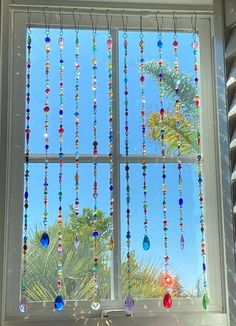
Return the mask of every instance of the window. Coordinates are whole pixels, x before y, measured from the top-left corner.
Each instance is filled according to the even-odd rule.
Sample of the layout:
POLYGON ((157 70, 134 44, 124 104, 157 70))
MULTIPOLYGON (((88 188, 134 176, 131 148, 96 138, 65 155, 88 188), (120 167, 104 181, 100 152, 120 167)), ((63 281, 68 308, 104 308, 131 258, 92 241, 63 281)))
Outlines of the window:
MULTIPOLYGON (((12 98, 11 102, 12 118, 10 169, 9 228, 9 243, 8 272, 6 302, 6 315, 15 318, 24 318, 18 311, 18 302, 19 294, 12 298, 12 293, 19 293, 20 277, 20 248, 16 243, 21 243, 21 218, 16 218, 22 210, 23 173, 24 123, 23 115, 25 87, 25 26, 27 22, 27 15, 15 11, 13 15, 14 31, 14 37, 12 41, 12 98), (14 92, 17 88, 19 97, 14 92)), ((199 18, 199 24, 201 75, 201 93, 203 111, 202 121, 205 176, 205 188, 207 223, 208 255, 210 293, 211 301, 209 311, 213 313, 222 311, 222 300, 220 286, 217 284, 222 284, 220 274, 221 266, 220 262, 219 241, 213 234, 219 234, 218 225, 215 220, 218 215, 217 202, 217 172, 215 160, 214 117, 212 98, 209 94, 213 94, 212 88, 210 64, 211 60, 210 47, 210 20, 199 18)), ((117 221, 117 228, 121 223, 121 237, 117 232, 116 237, 118 241, 114 254, 113 265, 111 255, 107 255, 107 274, 109 276, 111 265, 113 274, 110 280, 111 285, 107 284, 108 277, 100 281, 107 285, 102 304, 103 309, 123 307, 122 279, 120 274, 124 243, 123 231, 125 227, 123 218, 124 160, 123 143, 124 118, 121 108, 122 96, 114 98, 114 109, 118 128, 116 150, 116 188, 115 192, 120 201, 120 206, 116 206, 117 221)), ((31 203, 31 215, 34 214, 37 221, 42 212, 39 180, 42 176, 43 153, 39 148, 35 134, 44 134, 41 129, 40 116, 31 119, 34 124, 32 128, 31 169, 31 181, 35 191, 35 195, 31 203)), ((130 146, 131 182, 141 185, 140 156, 141 141, 137 137, 137 128, 139 116, 134 110, 130 113, 133 114, 130 135, 130 146)), ((80 189, 92 189, 91 175, 93 159, 90 155, 92 139, 90 134, 81 128, 81 162, 80 167, 81 182, 80 189)), ((161 186, 151 181, 153 175, 160 179, 160 166, 156 163, 159 159, 156 155, 158 148, 154 143, 150 143, 148 155, 149 191, 150 198, 151 224, 155 224, 156 214, 161 217, 161 212, 155 212, 155 206, 151 204, 155 199, 155 193, 160 194, 157 188, 161 186)), ((134 316, 154 316, 163 311, 158 293, 152 297, 140 291, 137 285, 137 293, 134 295, 137 299, 134 312, 134 316)), ((187 299, 180 295, 175 299, 173 311, 177 313, 186 312, 202 312, 201 300, 197 298, 197 293, 186 293, 187 299)), ((84 317, 91 315, 90 308, 87 301, 74 301, 73 294, 68 300, 63 316, 71 318, 77 316, 81 313, 84 317)), ((193 256, 194 252, 193 248, 189 248, 188 267, 181 269, 186 276, 191 274, 188 280, 189 284, 185 286, 185 291, 192 288, 192 284, 198 281, 199 272, 197 270, 199 255, 193 256)), ((108 184, 108 140, 101 132, 100 151, 103 154, 98 165, 100 181, 108 184)), ((65 139, 65 151, 64 178, 73 181, 72 177, 74 170, 73 141, 65 139), (71 143, 71 148, 66 146, 71 143)), ((119 30, 121 23, 120 18, 114 18, 113 25, 113 39, 116 51, 114 58, 117 65, 123 60, 120 45, 121 32, 119 30)), ((42 303, 39 298, 35 297, 29 311, 30 318, 42 317, 42 303)), ((186 173, 186 183, 191 182, 191 174, 196 174, 191 155, 185 157, 184 169, 186 173)), ((34 32, 43 35, 44 18, 42 14, 34 13, 32 17, 32 24, 37 27, 34 32)), ((155 37, 154 28, 156 19, 146 18, 144 22, 145 32, 152 42, 155 37)), ((157 96, 150 96, 156 93, 156 87, 153 82, 148 81, 151 90, 146 105, 147 109, 155 110, 157 96)), ((180 20, 178 28, 183 32, 180 37, 188 39, 187 33, 191 30, 191 19, 187 17, 180 20)), ((57 174, 58 170, 55 162, 59 153, 51 151, 50 161, 51 181, 57 174)), ((86 29, 81 32, 86 48, 86 35, 90 35, 87 44, 90 44, 91 34, 87 29, 87 16, 82 16, 81 26, 86 29)), ((162 246, 153 249, 151 258, 159 261, 163 254, 162 246)), ((72 15, 65 15, 63 24, 69 29, 64 32, 71 34, 69 27, 73 28, 72 15)), ((135 49, 139 32, 132 30, 129 34, 129 40, 135 49)), ((137 30, 138 26, 136 17, 129 16, 129 29, 137 30)), ((91 207, 91 198, 81 195, 82 207, 91 207)), ((168 170, 176 178, 176 165, 172 164, 174 158, 170 158, 168 170)), ((100 187, 100 198, 109 198, 108 187, 100 187)), ((164 30, 169 30, 173 23, 172 18, 166 17, 164 21, 164 30)), ((35 107, 42 107, 36 92, 43 94, 43 90, 35 88, 35 107)), ((105 116, 107 110, 104 106, 99 113, 99 121, 109 121, 105 116)), ((132 88, 133 104, 138 106, 138 89, 132 88)), ((45 303, 43 309, 46 318, 52 310, 52 304, 45 303)), ((58 15, 52 14, 52 26, 58 27, 58 15)), ((141 226, 133 240, 134 245, 138 242, 142 232, 141 226)), ((57 149, 57 138, 53 139, 52 131, 51 148, 57 149)), ((136 59, 134 55, 129 69, 138 70, 135 65, 136 59)), ((118 69, 115 76, 115 86, 118 91, 119 81, 118 69)), ((72 200, 66 194, 64 207, 68 207, 72 200)), ((141 193, 137 190, 134 206, 140 201, 141 193)), ((52 183, 51 196, 57 191, 57 185, 52 183)), ((101 18, 98 23, 98 28, 106 28, 101 18)), ((81 127, 86 121, 89 117, 85 115, 81 119, 81 127)), ((193 197, 189 196, 189 213, 193 202, 193 197)), ((100 31, 99 36, 105 40, 106 32, 100 31)), ((104 54, 100 53, 101 57, 100 64, 105 66, 106 62, 102 58, 104 54)), ((133 222, 138 224, 138 215, 134 214, 133 222)), ((102 209, 106 212, 109 203, 104 203, 102 209)), ((146 60, 151 60, 155 53, 148 55, 148 51, 146 60)), ((84 106, 91 107, 88 103, 84 95, 84 106)), ((38 44, 38 51, 43 51, 43 45, 38 44)), ((70 95, 73 90, 68 89, 68 104, 70 95)), ((137 257, 140 261, 141 255, 137 249, 137 257)), ((81 299, 89 299, 86 293, 81 299)), ((40 60, 41 56, 35 56, 35 60, 40 60)), ((169 63, 174 59, 171 53, 169 63)), ((197 208, 193 215, 197 218, 197 208)), ((104 89, 106 94, 106 82, 104 82, 104 89)), ((58 31, 51 30, 52 35, 58 31)), ((90 86, 90 75, 87 82, 90 86)), ((68 189, 72 188, 68 181, 68 189)), ((198 224, 192 223, 196 229, 198 224)), ((223 315, 221 326, 225 319, 223 315)), ((169 38, 166 31, 164 36, 169 38)), ((196 243, 200 240, 196 236, 196 243)), ((42 54, 42 63, 45 58, 42 54)), ((71 122, 68 121, 68 130, 71 122)), ((104 124, 104 129, 109 127, 104 124)), ((158 233, 158 238, 163 237, 158 233)), ((49 119, 54 120, 52 115, 49 119)), ((153 234, 152 239, 157 235, 153 234)), ((90 60, 88 64, 90 70, 90 60)))

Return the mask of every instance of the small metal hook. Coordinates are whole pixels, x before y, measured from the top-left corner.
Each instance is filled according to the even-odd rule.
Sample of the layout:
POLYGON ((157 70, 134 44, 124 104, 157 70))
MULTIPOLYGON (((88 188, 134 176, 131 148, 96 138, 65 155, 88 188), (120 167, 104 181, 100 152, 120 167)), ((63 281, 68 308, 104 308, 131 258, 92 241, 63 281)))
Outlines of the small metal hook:
POLYGON ((27 25, 30 30, 31 27, 31 14, 30 9, 31 8, 27 7, 28 17, 28 21, 27 25))
POLYGON ((74 27, 76 32, 79 30, 81 18, 81 16, 79 13, 79 17, 77 21, 75 15, 76 8, 73 9, 73 13, 74 27))
POLYGON ((126 11, 122 11, 121 13, 123 28, 123 32, 126 33, 127 33, 128 18, 128 17, 127 15, 124 19, 124 12, 126 11), (126 17, 126 22, 125 20, 126 17))
POLYGON ((63 28, 63 14, 61 10, 61 7, 59 10, 60 25, 60 29, 62 32, 63 28))
POLYGON ((46 32, 49 32, 50 27, 51 13, 50 14, 48 22, 47 23, 47 19, 46 15, 45 10, 47 7, 44 7, 43 10, 44 18, 45 22, 45 26, 46 32))
POLYGON ((157 14, 161 12, 156 12, 155 16, 156 18, 157 28, 158 34, 161 34, 162 32, 163 23, 164 19, 162 15, 161 20, 161 24, 159 24, 158 16, 159 15, 157 14))
POLYGON ((98 17, 98 15, 96 21, 94 24, 94 20, 92 14, 93 9, 90 9, 90 16, 92 27, 92 29, 95 33, 97 29, 98 17))
POLYGON ((110 34, 111 31, 112 17, 111 15, 110 19, 110 23, 109 20, 108 14, 109 10, 106 10, 106 15, 107 25, 107 29, 110 34))
POLYGON ((192 13, 195 15, 191 17, 191 22, 193 33, 196 34, 197 32, 197 13, 196 12, 192 13))
POLYGON ((174 34, 176 34, 177 30, 177 16, 176 18, 175 13, 173 10, 173 16, 174 30, 174 34))
POLYGON ((141 11, 140 13, 140 31, 142 35, 143 31, 143 20, 142 22, 143 19, 141 11))

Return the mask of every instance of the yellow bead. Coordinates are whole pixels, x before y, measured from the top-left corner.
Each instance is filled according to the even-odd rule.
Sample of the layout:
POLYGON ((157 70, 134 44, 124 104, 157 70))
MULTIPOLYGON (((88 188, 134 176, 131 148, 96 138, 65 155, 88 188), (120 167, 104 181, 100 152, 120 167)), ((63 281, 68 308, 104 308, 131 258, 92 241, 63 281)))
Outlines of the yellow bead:
POLYGON ((114 249, 115 243, 112 235, 110 238, 109 245, 109 249, 112 251, 114 249))

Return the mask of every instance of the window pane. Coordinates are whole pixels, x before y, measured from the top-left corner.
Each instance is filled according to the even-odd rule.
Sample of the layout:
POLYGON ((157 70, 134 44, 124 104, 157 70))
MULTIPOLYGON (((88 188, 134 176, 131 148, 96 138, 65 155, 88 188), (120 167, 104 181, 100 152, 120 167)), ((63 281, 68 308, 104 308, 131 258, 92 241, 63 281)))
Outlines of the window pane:
MULTIPOLYGON (((92 266, 93 254, 91 233, 92 235, 93 185, 93 168, 92 164, 80 164, 80 215, 78 219, 73 212, 74 191, 74 165, 69 163, 64 165, 63 172, 63 205, 64 219, 62 233, 63 231, 63 281, 62 294, 65 300, 86 300, 91 299, 92 291, 92 266), (80 239, 80 244, 78 250, 75 250, 74 243, 74 238, 77 231, 80 239)), ((49 192, 48 199, 49 203, 48 210, 49 214, 48 225, 48 231, 50 238, 50 246, 46 249, 40 249, 39 240, 43 230, 43 223, 42 225, 44 207, 43 202, 43 164, 30 164, 29 205, 29 222, 30 235, 28 261, 28 270, 26 278, 29 300, 36 301, 54 301, 56 292, 56 280, 57 252, 56 248, 57 238, 58 190, 58 164, 49 164, 48 174, 49 192)), ((99 257, 100 263, 99 278, 101 298, 110 298, 110 288, 111 254, 108 247, 110 233, 109 232, 110 220, 108 219, 109 201, 109 192, 108 175, 109 167, 105 164, 98 164, 98 229, 100 230, 99 257)))
MULTIPOLYGON (((159 113, 160 107, 158 69, 158 65, 159 55, 157 45, 157 32, 144 32, 144 37, 145 47, 144 51, 145 67, 145 84, 144 89, 146 102, 145 106, 147 126, 147 154, 160 154, 160 147, 156 141, 159 136, 157 129, 159 125, 159 113)), ((128 47, 127 66, 129 120, 129 148, 130 154, 141 154, 142 150, 141 117, 141 96, 139 67, 140 61, 140 49, 139 45, 140 39, 140 31, 136 32, 128 32, 128 47)), ((194 87, 193 64, 193 55, 191 46, 192 40, 192 34, 178 32, 178 40, 179 74, 178 79, 180 83, 180 87, 179 97, 181 104, 180 110, 183 115, 183 119, 181 129, 185 127, 185 133, 189 133, 193 136, 195 135, 197 119, 196 112, 194 105, 194 87)), ((163 45, 162 59, 164 64, 163 76, 164 94, 164 108, 173 116, 175 112, 174 104, 176 99, 173 73, 174 65, 173 33, 164 32, 162 37, 163 45)), ((119 32, 119 49, 120 71, 119 81, 120 83, 120 92, 119 96, 120 102, 120 140, 121 152, 125 153, 125 131, 124 86, 124 82, 123 63, 124 59, 123 38, 123 33, 119 32)), ((189 152, 194 152, 195 141, 190 136, 190 139, 185 138, 187 143, 185 144, 189 152)), ((167 136, 174 136, 170 119, 169 125, 165 125, 167 136)))
MULTIPOLYGON (((162 164, 148 164, 147 169, 147 186, 148 214, 149 222, 148 233, 150 241, 150 250, 144 251, 142 245, 144 235, 143 196, 143 187, 142 170, 140 164, 130 164, 130 183, 131 193, 130 197, 131 223, 131 251, 133 254, 133 258, 131 266, 131 273, 132 293, 135 298, 155 298, 162 297, 165 289, 162 283, 162 272, 164 272, 164 249, 163 240, 164 234, 163 230, 162 193, 162 164)), ((198 202, 197 173, 196 165, 185 163, 183 167, 182 175, 184 188, 183 189, 183 195, 184 203, 183 208, 184 226, 185 248, 181 250, 179 242, 180 238, 179 223, 178 185, 177 184, 178 176, 176 164, 166 164, 167 196, 168 240, 168 248, 170 260, 169 270, 173 277, 175 282, 173 289, 173 295, 176 297, 195 297, 201 294, 199 292, 201 285, 201 258, 200 247, 201 239, 199 227, 200 214, 198 202)), ((121 198, 122 254, 122 296, 127 295, 126 270, 126 206, 125 189, 126 185, 125 172, 125 166, 121 165, 121 198)))
MULTIPOLYGON (((45 28, 34 28, 32 31, 32 44, 31 93, 31 153, 39 153, 44 152, 44 126, 45 114, 43 110, 45 98, 45 28)), ((83 30, 79 32, 80 42, 80 100, 79 104, 80 120, 79 130, 80 144, 80 153, 92 153, 93 133, 92 83, 92 32, 87 30, 83 30)), ((74 134, 75 130, 74 125, 75 99, 75 31, 67 29, 63 31, 65 41, 63 54, 64 62, 64 153, 74 153, 74 134)), ((98 89, 97 96, 97 138, 99 145, 98 149, 100 153, 108 153, 109 130, 108 113, 108 82, 106 44, 107 31, 98 31, 97 36, 97 85, 98 89)), ((49 153, 58 153, 58 131, 59 119, 58 115, 59 99, 59 60, 58 42, 60 29, 50 29, 51 47, 51 51, 49 56, 50 64, 50 71, 49 75, 50 85, 50 89, 49 102, 50 106, 49 119, 49 143, 50 141, 49 153)))

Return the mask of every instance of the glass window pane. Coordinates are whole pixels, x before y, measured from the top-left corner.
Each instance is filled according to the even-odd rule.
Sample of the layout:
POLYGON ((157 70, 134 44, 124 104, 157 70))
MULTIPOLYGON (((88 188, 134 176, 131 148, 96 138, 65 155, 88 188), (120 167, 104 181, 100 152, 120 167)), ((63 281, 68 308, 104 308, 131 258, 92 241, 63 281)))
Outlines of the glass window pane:
MULTIPOLYGON (((80 164, 80 183, 79 187, 80 209, 80 215, 78 219, 73 212, 74 196, 74 165, 69 163, 64 165, 63 170, 63 199, 62 203, 64 218, 62 230, 63 236, 63 281, 62 294, 65 300, 87 300, 91 299, 92 291, 92 263, 93 259, 92 240, 91 236, 93 227, 92 219, 93 201, 93 168, 92 164, 80 164), (74 239, 76 232, 79 233, 80 243, 77 251, 74 246, 74 239)), ((28 270, 26 278, 28 295, 29 300, 34 301, 54 301, 56 293, 56 279, 57 253, 56 247, 58 227, 57 226, 58 202, 58 173, 59 169, 57 164, 49 164, 48 175, 49 190, 48 199, 49 203, 48 210, 49 214, 48 225, 48 231, 50 238, 50 246, 46 249, 41 249, 39 242, 40 237, 43 231, 43 213, 44 209, 43 200, 43 164, 30 164, 29 203, 29 221, 28 219, 30 233, 28 257, 28 270)), ((101 298, 110 298, 111 260, 111 254, 108 247, 110 233, 109 232, 110 220, 108 219, 109 203, 108 165, 104 164, 98 164, 98 230, 100 231, 99 254, 99 278, 101 298)))
MULTIPOLYGON (((31 58, 32 62, 31 75, 31 136, 30 145, 31 153, 40 153, 44 152, 44 123, 45 115, 43 111, 45 96, 45 28, 32 28, 32 53, 31 58)), ((80 99, 79 103, 80 121, 79 130, 80 144, 79 152, 86 154, 92 153, 93 133, 92 83, 92 32, 88 30, 81 30, 79 34, 80 40, 80 99)), ((75 130, 74 125, 75 99, 75 31, 67 29, 63 31, 64 37, 64 49, 63 53, 64 63, 64 147, 64 153, 74 153, 74 134, 75 130)), ((108 101, 108 83, 106 43, 107 32, 103 31, 98 31, 97 36, 97 85, 98 89, 97 96, 97 138, 99 145, 98 149, 99 153, 108 153, 109 130, 108 101)), ((51 51, 49 56, 50 64, 50 71, 49 76, 50 84, 49 105, 50 103, 49 122, 49 153, 58 153, 58 131, 59 119, 58 115, 59 99, 59 60, 58 41, 60 29, 50 29, 51 47, 51 51)))
MULTIPOLYGON (((130 199, 131 221, 131 250, 133 257, 131 268, 131 273, 132 293, 135 298, 155 298, 162 297, 165 289, 162 283, 162 274, 164 271, 164 249, 163 240, 164 234, 163 230, 162 193, 162 164, 148 164, 147 169, 147 184, 148 216, 149 220, 148 233, 150 241, 150 250, 144 251, 142 245, 144 235, 143 194, 143 187, 142 170, 140 164, 130 164, 130 184, 131 192, 130 199)), ((175 282, 173 292, 175 297, 195 297, 200 295, 201 281, 202 272, 201 269, 202 262, 201 261, 200 245, 201 239, 199 227, 200 214, 198 200, 198 193, 197 172, 196 165, 185 163, 183 166, 182 179, 183 177, 183 195, 184 203, 183 208, 184 226, 185 248, 181 251, 180 244, 178 189, 178 176, 176 164, 166 164, 167 196, 168 240, 168 249, 170 260, 169 270, 172 275, 175 282)), ((127 293, 126 250, 126 199, 125 189, 126 185, 125 172, 125 167, 122 163, 121 170, 121 204, 122 266, 122 294, 124 297, 127 293)))

